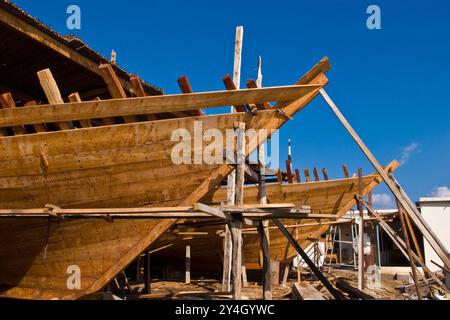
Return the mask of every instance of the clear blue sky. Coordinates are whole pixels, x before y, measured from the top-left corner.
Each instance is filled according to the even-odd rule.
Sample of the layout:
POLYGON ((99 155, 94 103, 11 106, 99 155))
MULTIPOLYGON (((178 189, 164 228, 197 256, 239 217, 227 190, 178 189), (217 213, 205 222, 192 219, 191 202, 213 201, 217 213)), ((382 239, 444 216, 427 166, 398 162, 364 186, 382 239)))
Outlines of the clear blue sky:
MULTIPOLYGON (((396 175, 413 200, 429 195, 435 187, 450 187, 450 103, 447 95, 450 91, 450 2, 446 0, 426 1, 341 1, 331 0, 318 2, 312 1, 123 1, 106 0, 90 1, 16 0, 19 6, 63 34, 74 33, 107 57, 113 48, 118 54, 118 63, 127 70, 141 75, 146 81, 162 88, 168 93, 179 93, 176 79, 181 75, 187 74, 195 91, 223 90, 221 78, 224 74, 232 73, 235 27, 242 24, 245 29, 243 68, 243 80, 256 77, 257 55, 263 56, 264 86, 292 84, 323 56, 329 56, 333 67, 329 74, 330 84, 327 91, 381 162, 385 164, 394 159, 400 160, 406 148, 414 149, 396 175), (66 28, 66 7, 71 4, 80 5, 82 12, 82 29, 73 33, 66 28), (369 4, 379 4, 382 15, 382 30, 368 30, 366 26, 366 10, 369 4)), ((327 167, 330 177, 342 177, 341 164, 347 163, 351 172, 356 172, 359 166, 367 173, 373 170, 320 97, 281 130, 281 142, 286 146, 288 137, 294 141, 294 165, 300 168, 327 167)), ((380 187, 376 192, 381 194, 387 191, 380 187)), ((287 147, 282 150, 284 160, 287 147)))

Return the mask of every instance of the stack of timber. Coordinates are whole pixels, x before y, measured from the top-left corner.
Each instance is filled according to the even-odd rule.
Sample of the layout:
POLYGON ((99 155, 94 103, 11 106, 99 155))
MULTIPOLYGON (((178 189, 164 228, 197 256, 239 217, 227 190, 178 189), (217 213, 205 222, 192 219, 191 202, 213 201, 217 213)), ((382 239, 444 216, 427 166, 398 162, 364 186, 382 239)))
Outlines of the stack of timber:
MULTIPOLYGON (((176 142, 170 141, 174 129, 185 128, 193 135, 194 122, 200 120, 204 131, 213 128, 224 132, 243 122, 248 129, 278 129, 317 96, 328 81, 325 74, 330 68, 328 59, 323 59, 293 86, 162 96, 162 91, 144 83, 99 56, 73 39, 63 38, 8 2, 2 1, 0 5, 0 36, 4 46, 0 54, 3 65, 0 80, 0 88, 6 105, 0 111, 0 209, 14 209, 42 208, 51 203, 62 208, 130 208, 144 206, 190 206, 217 190, 233 169, 233 165, 174 165, 170 152, 176 142), (204 116, 200 109, 234 105, 263 105, 271 101, 278 101, 277 106, 254 113, 244 111, 232 114, 204 116)), ((102 289, 174 224, 176 219, 77 220, 51 217, 13 218, 0 218, 0 297, 27 299, 78 299, 102 289), (81 271, 80 288, 69 288, 67 284, 68 274, 74 265, 81 271)), ((254 150, 248 149, 245 156, 254 150)))

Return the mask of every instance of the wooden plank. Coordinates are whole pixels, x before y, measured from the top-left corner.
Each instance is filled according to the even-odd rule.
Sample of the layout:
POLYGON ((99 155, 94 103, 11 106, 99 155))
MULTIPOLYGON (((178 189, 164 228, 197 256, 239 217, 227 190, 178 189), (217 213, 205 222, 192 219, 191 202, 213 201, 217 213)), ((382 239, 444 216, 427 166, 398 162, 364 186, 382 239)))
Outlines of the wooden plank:
POLYGON ((279 184, 282 184, 283 182, 283 177, 281 169, 279 169, 277 173, 277 179, 279 184))
MULTIPOLYGON (((104 80, 111 95, 112 99, 126 99, 127 96, 114 70, 110 64, 103 63, 99 65, 99 69, 104 80)), ((124 122, 129 123, 138 122, 138 118, 135 116, 124 116, 124 122)))
MULTIPOLYGON (((178 79, 178 83, 182 93, 186 94, 190 94, 194 92, 192 89, 192 88, 187 76, 183 76, 178 79)), ((200 110, 189 110, 188 113, 191 116, 202 116, 205 114, 200 110)))
POLYGON ((309 284, 305 282, 301 282, 299 283, 295 283, 293 287, 292 295, 294 300, 326 300, 322 293, 318 290, 309 284))
MULTIPOLYGON (((79 96, 78 92, 76 92, 69 95, 69 101, 73 103, 77 103, 82 102, 80 95, 79 96)), ((92 127, 91 121, 89 120, 80 120, 79 122, 81 126, 81 128, 87 128, 92 127)))
POLYGON ((182 111, 205 108, 213 108, 222 106, 255 103, 275 100, 292 100, 309 93, 321 87, 321 85, 306 85, 304 86, 291 86, 231 91, 226 91, 160 96, 152 96, 140 98, 117 99, 98 101, 89 101, 78 103, 43 105, 4 110, 0 110, 0 127, 10 127, 15 125, 53 122, 60 121, 81 120, 119 116, 182 111))
POLYGON ((374 300, 375 298, 367 294, 359 289, 355 288, 342 279, 338 279, 337 278, 336 283, 337 288, 348 294, 349 294, 350 298, 354 298, 364 300, 374 300))
MULTIPOLYGON (((0 106, 4 109, 12 109, 16 108, 16 105, 14 100, 12 96, 8 91, 7 93, 1 94, 0 97, 0 106)), ((25 128, 22 126, 13 126, 11 129, 15 135, 23 135, 27 133, 25 128)))
MULTIPOLYGON (((60 105, 62 108, 64 103, 60 91, 54 78, 50 70, 51 69, 44 69, 37 73, 41 86, 45 94, 50 105, 60 105)), ((58 122, 54 124, 60 130, 68 130, 73 128, 73 126, 69 121, 68 123, 64 122, 58 122)), ((40 120, 34 123, 54 122, 52 121, 47 121, 43 120, 43 121, 40 120)), ((42 106, 36 106, 31 110, 36 110, 42 106)), ((26 107, 20 109, 23 110, 28 108, 26 107)), ((23 123, 26 124, 32 124, 30 123, 23 123)))
POLYGON ((351 126, 337 107, 328 95, 325 90, 321 89, 320 93, 340 121, 368 159, 386 184, 424 236, 425 238, 430 244, 433 249, 441 259, 447 268, 450 268, 450 254, 440 240, 432 230, 415 207, 402 191, 401 187, 392 180, 381 166, 374 156, 363 142, 359 136, 351 126))

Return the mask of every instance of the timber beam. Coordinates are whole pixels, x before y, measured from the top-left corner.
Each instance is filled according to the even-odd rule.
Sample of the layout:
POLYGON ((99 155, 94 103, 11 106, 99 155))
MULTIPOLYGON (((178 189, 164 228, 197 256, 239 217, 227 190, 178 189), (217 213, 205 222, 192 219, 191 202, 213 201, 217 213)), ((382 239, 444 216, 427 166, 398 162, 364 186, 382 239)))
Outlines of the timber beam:
POLYGON ((321 88, 321 85, 299 85, 279 87, 271 87, 259 89, 251 89, 231 91, 223 91, 185 94, 118 99, 60 104, 53 104, 0 110, 0 127, 11 127, 21 125, 40 123, 46 123, 114 117, 156 113, 176 112, 220 107, 230 105, 261 103, 268 101, 289 101, 297 99, 321 88))

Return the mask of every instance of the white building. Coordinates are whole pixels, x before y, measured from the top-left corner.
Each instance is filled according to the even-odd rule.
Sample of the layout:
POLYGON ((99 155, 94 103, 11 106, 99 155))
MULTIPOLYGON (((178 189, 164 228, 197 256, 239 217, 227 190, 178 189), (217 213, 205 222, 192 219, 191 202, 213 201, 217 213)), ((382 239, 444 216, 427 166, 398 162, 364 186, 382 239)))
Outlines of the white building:
MULTIPOLYGON (((419 205, 422 216, 427 223, 449 252, 450 250, 450 197, 434 197, 432 198, 420 198, 419 205)), ((431 260, 441 265, 443 265, 441 260, 434 251, 426 240, 424 238, 424 253, 427 267, 434 271, 440 270, 441 269, 431 262, 431 260)))

